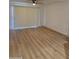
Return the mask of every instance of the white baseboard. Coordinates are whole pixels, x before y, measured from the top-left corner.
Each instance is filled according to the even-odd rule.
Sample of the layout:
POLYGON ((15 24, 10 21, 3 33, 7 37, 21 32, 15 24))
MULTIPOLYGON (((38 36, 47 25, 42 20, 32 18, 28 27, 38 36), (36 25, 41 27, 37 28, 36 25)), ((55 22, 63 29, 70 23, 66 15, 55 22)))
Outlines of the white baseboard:
POLYGON ((30 26, 28 27, 15 27, 14 30, 22 29, 31 28, 37 28, 39 26, 30 26))
POLYGON ((52 30, 59 33, 64 35, 68 37, 70 36, 66 33, 64 32, 62 32, 54 28, 51 28, 47 26, 43 25, 43 26, 52 30))

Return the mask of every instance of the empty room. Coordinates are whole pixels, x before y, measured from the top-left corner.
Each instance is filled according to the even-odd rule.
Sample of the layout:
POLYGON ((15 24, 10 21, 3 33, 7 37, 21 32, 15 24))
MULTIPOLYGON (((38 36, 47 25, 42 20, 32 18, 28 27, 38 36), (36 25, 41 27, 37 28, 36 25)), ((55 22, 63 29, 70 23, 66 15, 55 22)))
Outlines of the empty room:
POLYGON ((9 13, 10 11, 9 15, 10 19, 9 17, 9 34, 10 32, 9 37, 10 35, 9 42, 9 58, 12 59, 68 59, 69 57, 69 1, 67 0, 10 0, 9 3, 9 13))

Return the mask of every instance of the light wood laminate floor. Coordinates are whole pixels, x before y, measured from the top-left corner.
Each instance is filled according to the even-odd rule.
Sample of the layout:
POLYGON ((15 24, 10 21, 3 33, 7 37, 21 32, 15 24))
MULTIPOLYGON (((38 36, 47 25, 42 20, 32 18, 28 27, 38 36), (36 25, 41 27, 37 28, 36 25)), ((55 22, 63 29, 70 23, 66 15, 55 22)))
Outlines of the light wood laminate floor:
POLYGON ((26 29, 20 30, 10 31, 10 38, 9 43, 10 47, 9 45, 9 50, 10 54, 9 55, 10 59, 12 58, 15 59, 68 59, 66 58, 67 56, 64 46, 65 43, 67 43, 69 42, 65 40, 68 39, 64 36, 54 31, 51 31, 43 27, 38 27, 40 28, 30 29, 26 29))

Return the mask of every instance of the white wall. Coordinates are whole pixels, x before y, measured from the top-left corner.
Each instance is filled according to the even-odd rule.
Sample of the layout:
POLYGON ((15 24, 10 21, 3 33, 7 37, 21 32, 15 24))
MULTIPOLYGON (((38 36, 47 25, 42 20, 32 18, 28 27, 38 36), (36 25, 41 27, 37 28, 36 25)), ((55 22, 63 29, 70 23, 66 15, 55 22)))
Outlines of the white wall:
POLYGON ((23 28, 36 27, 39 25, 39 8, 28 7, 24 7, 16 6, 14 8, 14 28, 20 28, 18 29, 23 28))
POLYGON ((40 11, 40 26, 42 26, 44 22, 44 18, 43 20, 44 16, 44 8, 45 7, 41 6, 40 11))
POLYGON ((40 26, 40 6, 42 6, 38 4, 34 6, 33 7, 32 3, 28 3, 14 2, 10 2, 10 7, 11 5, 10 10, 10 29, 19 29, 30 28, 40 26))
POLYGON ((44 24, 43 25, 47 27, 57 31, 63 34, 68 35, 68 31, 69 27, 68 29, 69 24, 68 20, 69 21, 68 15, 69 17, 68 12, 68 2, 61 2, 57 3, 59 2, 51 4, 50 5, 46 5, 44 8, 44 19, 43 17, 44 21, 44 24))
POLYGON ((11 6, 9 8, 10 12, 9 10, 9 20, 10 18, 9 23, 9 29, 13 29, 14 27, 14 11, 13 13, 14 8, 15 7, 11 6))
MULTIPOLYGON (((45 6, 36 5, 38 6, 32 6, 31 4, 23 3, 12 3, 13 6, 20 6, 25 7, 29 7, 33 8, 34 7, 38 8, 39 7, 37 19, 38 22, 36 23, 40 26, 42 26, 42 25, 57 31, 63 34, 68 35, 68 31, 69 27, 68 29, 69 24, 69 20, 68 15, 69 17, 68 10, 68 2, 66 1, 62 2, 57 2, 50 4, 49 4, 45 6), (40 9, 40 7, 41 7, 41 8, 40 9)), ((13 16, 14 16, 14 15, 13 14, 13 16)), ((14 19, 14 18, 13 17, 13 19, 14 19)), ((22 26, 21 25, 21 27, 22 27, 22 26)), ((26 25, 26 27, 27 27, 27 26, 26 25)))

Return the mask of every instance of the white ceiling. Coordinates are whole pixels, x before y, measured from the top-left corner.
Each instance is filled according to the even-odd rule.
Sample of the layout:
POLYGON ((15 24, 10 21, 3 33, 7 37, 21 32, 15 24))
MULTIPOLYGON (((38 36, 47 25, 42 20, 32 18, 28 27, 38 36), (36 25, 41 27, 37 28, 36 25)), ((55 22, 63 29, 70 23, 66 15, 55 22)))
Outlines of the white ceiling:
MULTIPOLYGON (((53 2, 58 2, 67 1, 65 0, 37 0, 37 3, 40 4, 47 4, 53 2)), ((10 2, 21 2, 28 3, 32 3, 32 0, 10 0, 10 2)))

